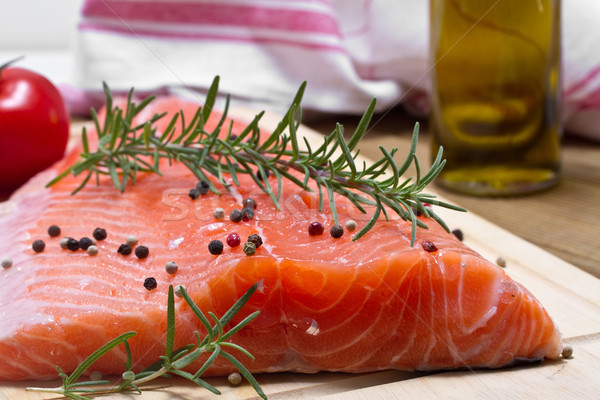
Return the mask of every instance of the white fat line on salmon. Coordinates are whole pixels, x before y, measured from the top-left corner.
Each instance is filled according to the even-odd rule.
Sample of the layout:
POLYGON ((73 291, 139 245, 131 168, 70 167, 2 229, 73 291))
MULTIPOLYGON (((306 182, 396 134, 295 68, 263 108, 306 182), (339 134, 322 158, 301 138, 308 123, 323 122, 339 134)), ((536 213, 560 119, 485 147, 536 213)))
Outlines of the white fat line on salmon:
POLYGON ((178 238, 170 240, 168 246, 169 249, 171 250, 176 248, 184 241, 184 237, 178 237, 178 238))
POLYGON ((229 191, 239 205, 243 205, 243 197, 239 192, 236 185, 235 185, 231 179, 227 180, 230 185, 229 187, 229 191))
MULTIPOLYGON (((262 247, 266 248, 266 249, 270 255, 273 255, 273 247, 271 244, 267 243, 264 241, 262 245, 262 247)), ((256 230, 257 230, 259 235, 261 238, 265 238, 265 236, 263 228, 257 223, 255 226, 256 230)))

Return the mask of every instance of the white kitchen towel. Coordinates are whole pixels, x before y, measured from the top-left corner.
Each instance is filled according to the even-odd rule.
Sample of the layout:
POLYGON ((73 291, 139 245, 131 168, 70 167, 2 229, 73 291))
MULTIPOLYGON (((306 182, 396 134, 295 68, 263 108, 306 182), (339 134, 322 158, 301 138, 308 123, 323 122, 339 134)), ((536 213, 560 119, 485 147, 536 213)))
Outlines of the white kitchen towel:
MULTIPOLYGON (((101 82, 105 81, 115 92, 126 91, 133 86, 140 93, 178 93, 200 99, 216 75, 221 77, 221 91, 232 95, 237 103, 277 112, 285 110, 302 81, 308 81, 302 109, 315 112, 362 113, 373 97, 377 98, 379 112, 399 103, 423 115, 427 113, 428 65, 428 1, 394 0, 150 0, 86 0, 82 8, 77 40, 75 74, 72 85, 62 88, 73 113, 87 113, 90 107, 102 104, 101 82)), ((596 0, 563 0, 564 113, 567 130, 600 140, 600 3, 596 0)))

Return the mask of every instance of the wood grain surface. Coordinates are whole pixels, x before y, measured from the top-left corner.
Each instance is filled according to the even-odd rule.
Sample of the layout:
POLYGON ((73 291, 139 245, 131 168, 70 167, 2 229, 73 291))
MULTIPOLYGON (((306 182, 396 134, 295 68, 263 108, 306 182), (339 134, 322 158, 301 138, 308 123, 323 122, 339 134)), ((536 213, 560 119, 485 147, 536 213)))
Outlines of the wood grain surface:
MULTIPOLYGON (((414 398, 429 399, 590 399, 600 393, 600 381, 596 378, 600 365, 600 280, 583 270, 587 267, 598 267, 597 251, 583 250, 580 258, 571 257, 578 239, 590 241, 590 235, 597 233, 598 225, 590 226, 583 215, 580 219, 582 227, 573 223, 572 215, 592 207, 593 194, 580 198, 571 193, 575 188, 588 194, 598 177, 585 167, 575 148, 565 150, 565 176, 561 185, 551 191, 528 198, 508 199, 473 199, 440 192, 442 196, 470 209, 470 213, 459 213, 446 210, 437 210, 451 227, 460 227, 465 235, 465 242, 491 261, 502 255, 506 260, 506 272, 530 290, 546 308, 561 330, 565 342, 575 348, 572 359, 518 366, 497 370, 469 370, 428 373, 413 373, 397 371, 385 371, 367 374, 341 374, 335 373, 301 374, 283 373, 258 375, 257 379, 270 399, 336 399, 365 400, 414 398), (500 228, 496 221, 504 222, 507 229, 500 228), (563 246, 554 240, 562 240, 570 244, 563 246), (577 168, 583 169, 578 177, 577 168), (506 218, 516 223, 516 228, 506 218)), ((224 393, 219 397, 179 379, 163 379, 146 388, 141 396, 115 395, 100 397, 113 400, 132 398, 145 400, 190 399, 257 399, 256 393, 247 383, 233 388, 223 378, 207 379, 224 393)), ((407 144, 412 127, 402 118, 398 124, 387 121, 388 115, 369 134, 362 146, 364 155, 374 155, 378 143, 403 147, 407 144)), ((58 381, 50 382, 0 382, 0 399, 21 400, 56 399, 57 395, 24 391, 27 386, 58 386, 58 381)), ((320 141, 319 136, 307 129, 301 129, 313 144, 320 141)), ((426 136, 419 151, 426 160, 426 136)), ((325 120, 310 123, 319 129, 325 120)), ((352 123, 344 122, 349 129, 352 123)))

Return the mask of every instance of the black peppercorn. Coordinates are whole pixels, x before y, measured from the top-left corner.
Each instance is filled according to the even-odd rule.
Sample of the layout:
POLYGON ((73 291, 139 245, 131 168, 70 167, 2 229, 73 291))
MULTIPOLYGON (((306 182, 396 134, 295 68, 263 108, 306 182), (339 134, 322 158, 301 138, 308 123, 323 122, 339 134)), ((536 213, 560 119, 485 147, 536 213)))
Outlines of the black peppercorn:
POLYGON ((248 236, 248 242, 250 242, 254 244, 256 249, 258 249, 263 243, 261 236, 260 236, 257 234, 252 234, 248 236))
POLYGON ((463 232, 459 229, 454 229, 453 231, 452 229, 452 234, 453 234, 459 239, 457 240, 463 241, 464 237, 463 232))
POLYGON ((137 258, 142 259, 146 258, 149 254, 149 250, 148 247, 144 246, 137 246, 135 250, 135 254, 137 258))
POLYGON ((223 251, 223 243, 219 240, 214 240, 209 243, 208 248, 210 253, 214 255, 218 255, 222 253, 223 251))
POLYGON ((438 250, 438 249, 435 245, 435 244, 429 241, 422 241, 421 244, 423 249, 428 252, 434 252, 438 250))
POLYGON ((68 238, 67 241, 66 245, 67 249, 71 250, 72 251, 77 251, 79 248, 79 241, 73 238, 68 238))
POLYGON ((200 191, 198 189, 194 188, 192 189, 190 189, 188 194, 189 196, 192 200, 196 200, 200 195, 200 191))
POLYGON ((79 248, 84 249, 82 250, 87 250, 93 243, 91 239, 87 237, 84 237, 79 240, 79 248))
POLYGON ((334 238, 339 238, 343 236, 344 231, 341 225, 335 225, 330 228, 330 235, 334 238))
POLYGON ((98 241, 106 239, 107 235, 107 233, 105 229, 101 228, 96 228, 93 232, 93 237, 98 241))
POLYGON ((248 221, 254 218, 254 212, 252 208, 248 207, 243 207, 241 211, 242 213, 242 220, 244 221, 248 221))
POLYGON ((56 225, 51 225, 48 229, 48 233, 50 237, 56 237, 60 235, 61 231, 60 227, 56 225))
MULTIPOLYGON (((264 177, 263 177, 261 172, 259 169, 256 174, 257 178, 262 181, 264 181, 264 177)), ((270 175, 270 171, 268 169, 264 169, 265 175, 266 178, 268 179, 270 175)))
POLYGON ((35 240, 32 244, 32 249, 37 253, 38 253, 42 252, 45 248, 45 243, 41 240, 35 240))
POLYGON ((247 198, 243 200, 243 205, 244 207, 248 207, 252 209, 256 209, 257 205, 255 200, 251 198, 247 198))
POLYGON ((152 277, 149 277, 144 280, 144 287, 148 290, 150 291, 157 288, 157 283, 156 279, 152 277))
POLYGON ((196 188, 201 196, 208 193, 210 189, 210 188, 209 184, 205 181, 200 181, 196 184, 196 188))
POLYGON ((238 209, 234 209, 230 214, 230 216, 229 217, 232 222, 239 222, 242 220, 243 216, 243 215, 242 211, 238 209))
POLYGON ((128 244, 121 244, 118 249, 117 252, 123 255, 128 255, 132 253, 132 249, 130 245, 128 244))
POLYGON ((308 232, 310 236, 315 236, 320 235, 324 232, 324 228, 322 224, 318 221, 314 221, 313 223, 312 221, 308 228, 308 232))

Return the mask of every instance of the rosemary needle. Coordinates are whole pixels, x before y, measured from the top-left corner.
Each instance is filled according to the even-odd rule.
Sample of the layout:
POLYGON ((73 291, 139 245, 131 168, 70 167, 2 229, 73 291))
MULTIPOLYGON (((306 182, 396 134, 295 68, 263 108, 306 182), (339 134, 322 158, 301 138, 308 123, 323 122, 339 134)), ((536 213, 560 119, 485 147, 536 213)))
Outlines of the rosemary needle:
POLYGON ((238 186, 238 174, 248 174, 259 187, 270 196, 275 206, 279 209, 281 190, 275 191, 269 180, 261 177, 272 175, 276 178, 278 190, 282 187, 282 180, 286 179, 306 190, 310 190, 309 180, 315 183, 319 196, 319 209, 322 209, 326 192, 335 225, 339 224, 333 193, 347 197, 359 211, 367 213, 365 206, 372 206, 373 211, 368 223, 354 235, 353 240, 358 240, 373 227, 381 214, 388 219, 388 209, 412 224, 411 245, 414 245, 417 227, 427 227, 421 220, 417 219, 413 210, 417 210, 436 221, 449 231, 445 223, 426 203, 460 211, 465 209, 437 200, 433 195, 423 193, 424 188, 439 174, 445 164, 441 147, 429 170, 422 175, 416 153, 419 125, 415 124, 410 149, 404 162, 399 166, 393 158, 398 149, 388 150, 380 146, 382 157, 370 166, 357 166, 356 159, 360 151, 357 147, 367 128, 375 109, 375 99, 370 103, 352 136, 346 141, 341 124, 337 124, 333 132, 325 136, 321 145, 313 149, 305 139, 306 149, 301 149, 297 132, 301 122, 300 102, 307 83, 301 85, 290 107, 272 133, 264 141, 259 127, 262 111, 238 136, 232 135, 231 126, 225 123, 230 100, 227 95, 223 113, 214 129, 209 132, 204 124, 209 118, 217 96, 219 80, 218 75, 210 86, 204 106, 198 108, 193 118, 186 124, 182 112, 174 114, 161 136, 156 135, 154 123, 165 114, 155 115, 146 122, 134 126, 133 119, 154 98, 150 96, 137 105, 132 100, 133 88, 129 93, 125 110, 113 105, 112 96, 108 86, 104 84, 107 111, 102 125, 96 113, 92 113, 98 137, 98 148, 91 151, 85 128, 82 133, 83 150, 80 160, 49 182, 47 186, 53 185, 69 174, 85 176, 73 193, 80 191, 93 176, 108 175, 118 190, 124 191, 128 184, 134 185, 139 172, 162 174, 159 168, 160 159, 182 162, 199 180, 207 182, 212 193, 221 193, 207 176, 212 175, 227 190, 231 184, 224 179, 227 173, 238 186), (403 175, 412 164, 418 171, 415 178, 402 179, 403 175), (302 179, 289 171, 294 170, 305 175, 302 179), (391 177, 382 178, 387 171, 392 171, 391 177))

